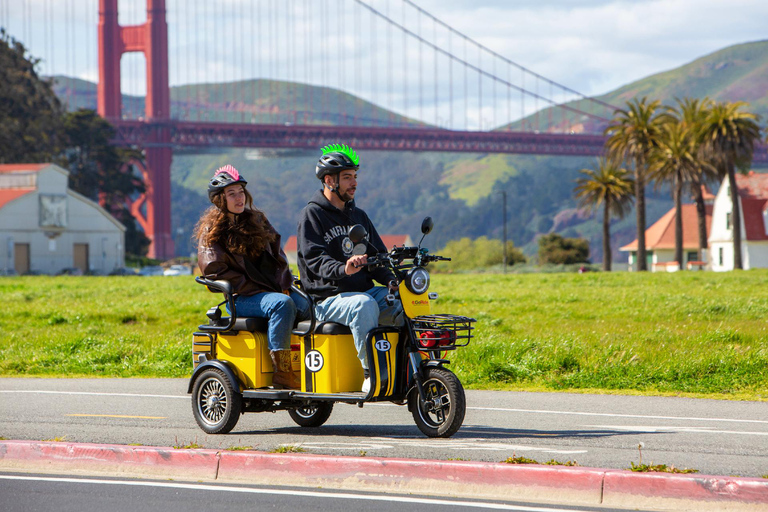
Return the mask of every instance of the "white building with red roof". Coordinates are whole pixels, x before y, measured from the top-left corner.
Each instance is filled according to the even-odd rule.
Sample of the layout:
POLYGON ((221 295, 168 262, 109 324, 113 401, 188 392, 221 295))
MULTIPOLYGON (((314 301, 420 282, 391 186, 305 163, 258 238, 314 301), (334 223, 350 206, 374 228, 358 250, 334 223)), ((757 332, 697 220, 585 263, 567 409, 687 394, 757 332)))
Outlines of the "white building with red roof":
MULTIPOLYGON (((648 268, 652 271, 675 271, 681 268, 680 262, 674 261, 675 241, 675 227, 676 213, 673 207, 654 224, 646 230, 646 254, 648 268)), ((704 266, 698 257, 699 242, 698 235, 698 218, 695 204, 682 204, 683 245, 683 266, 696 267, 704 266)), ((630 271, 635 270, 638 245, 637 238, 634 241, 620 248, 620 251, 629 252, 628 262, 630 271)), ((705 200, 707 233, 709 233, 712 222, 713 206, 711 199, 715 197, 707 193, 705 200)))
MULTIPOLYGON (((408 235, 380 235, 381 238, 385 246, 388 250, 396 246, 412 246, 413 244, 412 238, 408 235)), ((294 235, 289 237, 283 247, 285 253, 289 264, 295 265, 297 262, 297 236, 294 235)))
MULTIPOLYGON (((736 179, 741 217, 742 257, 743 269, 768 268, 768 174, 751 172, 746 175, 736 173, 736 179)), ((734 264, 732 210, 727 177, 718 191, 714 203, 712 226, 709 238, 711 268, 716 271, 724 271, 733 270, 734 264)))
POLYGON ((79 273, 108 273, 116 268, 124 266, 124 239, 125 227, 98 204, 68 188, 68 171, 54 164, 0 164, 0 275, 32 273, 57 274, 67 269, 79 273))

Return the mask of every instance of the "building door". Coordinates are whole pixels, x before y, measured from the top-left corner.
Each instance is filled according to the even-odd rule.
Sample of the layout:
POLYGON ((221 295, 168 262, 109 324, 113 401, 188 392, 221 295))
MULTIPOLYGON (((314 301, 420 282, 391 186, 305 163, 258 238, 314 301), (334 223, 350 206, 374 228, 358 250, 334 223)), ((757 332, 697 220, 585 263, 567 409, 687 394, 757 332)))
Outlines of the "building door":
POLYGON ((30 244, 26 243, 16 243, 14 246, 14 267, 15 271, 19 276, 30 271, 30 244))
POLYGON ((73 249, 74 263, 74 267, 78 268, 85 274, 89 271, 89 257, 88 244, 75 243, 73 249))

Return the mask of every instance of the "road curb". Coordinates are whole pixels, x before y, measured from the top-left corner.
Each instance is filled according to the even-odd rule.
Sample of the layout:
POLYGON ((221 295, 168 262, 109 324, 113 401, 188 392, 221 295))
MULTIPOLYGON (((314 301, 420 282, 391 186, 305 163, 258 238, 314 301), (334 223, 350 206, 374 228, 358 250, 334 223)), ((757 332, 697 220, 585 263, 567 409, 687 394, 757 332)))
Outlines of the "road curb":
POLYGON ((326 488, 524 501, 549 502, 566 498, 572 504, 675 510, 754 512, 768 510, 768 479, 714 476, 643 473, 610 469, 454 461, 368 457, 346 457, 306 454, 277 454, 254 452, 57 442, 15 441, 0 441, 0 469, 7 471, 29 471, 74 474, 106 473, 117 476, 236 482, 289 486, 305 486, 326 488))

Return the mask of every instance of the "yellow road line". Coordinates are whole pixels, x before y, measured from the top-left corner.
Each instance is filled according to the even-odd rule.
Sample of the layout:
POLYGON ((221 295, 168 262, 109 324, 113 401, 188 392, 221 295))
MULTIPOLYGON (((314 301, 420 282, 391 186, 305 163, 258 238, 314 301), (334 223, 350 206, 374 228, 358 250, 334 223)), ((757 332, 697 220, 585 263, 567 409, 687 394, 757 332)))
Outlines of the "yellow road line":
POLYGON ((118 415, 89 414, 67 414, 64 416, 79 417, 98 417, 121 418, 147 419, 166 419, 166 417, 142 416, 118 415))

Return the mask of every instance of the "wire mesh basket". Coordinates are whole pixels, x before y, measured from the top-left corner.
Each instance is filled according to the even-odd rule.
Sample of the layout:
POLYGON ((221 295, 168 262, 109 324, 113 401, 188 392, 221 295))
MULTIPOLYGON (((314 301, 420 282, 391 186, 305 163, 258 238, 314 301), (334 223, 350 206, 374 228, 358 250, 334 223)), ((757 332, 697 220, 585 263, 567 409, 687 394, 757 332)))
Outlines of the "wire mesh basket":
POLYGON ((472 337, 473 323, 477 320, 468 317, 444 314, 418 316, 412 319, 417 343, 421 347, 428 350, 451 350, 468 345, 472 337))

